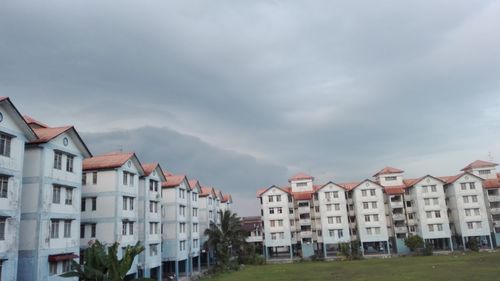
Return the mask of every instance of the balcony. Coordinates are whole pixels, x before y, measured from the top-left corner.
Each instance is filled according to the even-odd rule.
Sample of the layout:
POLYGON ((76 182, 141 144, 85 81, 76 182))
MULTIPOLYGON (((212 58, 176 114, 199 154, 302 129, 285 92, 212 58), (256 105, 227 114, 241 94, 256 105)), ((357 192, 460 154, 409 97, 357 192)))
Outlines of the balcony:
POLYGON ((299 206, 298 211, 300 214, 306 213, 310 213, 310 207, 300 207, 299 206))
POLYGON ((491 214, 494 215, 500 215, 500 207, 492 207, 491 210, 491 214))
POLYGON ((403 201, 401 200, 397 201, 390 201, 390 206, 393 208, 403 208, 403 201))
POLYGON ((300 233, 300 237, 303 238, 312 238, 312 231, 301 231, 300 233))
POLYGON ((300 219, 299 222, 300 225, 311 225, 311 219, 300 219))
POLYGON ((397 214, 393 214, 392 217, 394 221, 406 220, 404 219, 406 219, 404 214, 402 213, 395 213, 397 214))
POLYGON ((500 195, 488 195, 488 200, 491 202, 500 202, 500 195))
POLYGON ((407 228, 404 226, 395 226, 394 229, 395 233, 405 233, 407 232, 407 228))

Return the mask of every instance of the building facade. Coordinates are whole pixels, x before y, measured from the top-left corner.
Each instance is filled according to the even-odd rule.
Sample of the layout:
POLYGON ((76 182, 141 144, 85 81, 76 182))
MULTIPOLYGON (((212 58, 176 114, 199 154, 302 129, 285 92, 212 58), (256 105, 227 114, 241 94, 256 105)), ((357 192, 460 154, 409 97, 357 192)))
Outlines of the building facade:
POLYGON ((280 187, 275 185, 257 192, 257 196, 260 201, 264 251, 267 258, 308 257, 321 255, 326 257, 335 256, 341 245, 355 240, 359 242, 361 252, 365 255, 384 255, 409 253, 409 249, 404 244, 404 240, 410 235, 419 235, 428 243, 432 244, 435 251, 450 251, 467 249, 470 240, 475 239, 483 249, 491 249, 500 243, 500 174, 496 172, 497 164, 478 160, 468 165, 458 175, 439 177, 428 175, 413 179, 404 179, 404 170, 389 167, 385 167, 373 176, 373 180, 367 179, 359 182, 341 183, 328 182, 322 185, 315 185, 313 176, 301 173, 289 178, 289 185, 280 187))

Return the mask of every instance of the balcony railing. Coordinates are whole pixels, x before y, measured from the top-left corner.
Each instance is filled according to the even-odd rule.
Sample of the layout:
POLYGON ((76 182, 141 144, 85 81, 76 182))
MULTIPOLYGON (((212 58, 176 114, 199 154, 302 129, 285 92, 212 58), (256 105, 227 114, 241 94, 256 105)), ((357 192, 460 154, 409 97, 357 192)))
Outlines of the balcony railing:
POLYGON ((394 229, 396 233, 405 233, 407 232, 407 228, 404 226, 395 226, 394 229))
POLYGON ((299 221, 300 225, 311 225, 311 219, 300 219, 299 221))
POLYGON ((392 216, 394 221, 395 220, 405 220, 405 215, 402 213, 396 213, 398 214, 393 214, 392 216))
POLYGON ((491 210, 491 214, 495 215, 499 215, 500 213, 500 207, 492 207, 491 210))
POLYGON ((312 238, 312 231, 301 231, 300 234, 301 238, 312 238))
POLYGON ((488 195, 488 200, 491 202, 500 202, 500 195, 488 195))
POLYGON ((299 207, 298 210, 299 213, 310 213, 310 207, 299 207))

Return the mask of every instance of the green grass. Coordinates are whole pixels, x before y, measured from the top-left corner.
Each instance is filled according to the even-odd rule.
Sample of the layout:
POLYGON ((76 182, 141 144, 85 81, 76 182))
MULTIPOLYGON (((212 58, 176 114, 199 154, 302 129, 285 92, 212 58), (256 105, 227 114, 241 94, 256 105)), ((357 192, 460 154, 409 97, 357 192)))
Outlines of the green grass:
POLYGON ((490 253, 469 253, 465 256, 461 253, 449 256, 413 257, 404 257, 385 259, 370 259, 354 261, 310 262, 256 266, 247 266, 240 271, 223 274, 213 277, 207 277, 202 281, 245 281, 249 280, 266 281, 287 281, 350 280, 398 281, 413 280, 447 280, 451 281, 466 280, 500 280, 500 252, 490 253))

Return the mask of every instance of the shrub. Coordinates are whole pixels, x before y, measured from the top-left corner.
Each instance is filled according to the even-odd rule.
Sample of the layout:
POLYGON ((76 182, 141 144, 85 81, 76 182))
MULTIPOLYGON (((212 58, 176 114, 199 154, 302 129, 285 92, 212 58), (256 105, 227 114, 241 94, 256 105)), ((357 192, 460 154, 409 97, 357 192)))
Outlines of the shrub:
POLYGON ((467 247, 472 251, 478 252, 480 248, 479 246, 479 242, 477 238, 473 237, 475 238, 470 238, 467 244, 467 247))
POLYGON ((433 247, 432 243, 428 242, 429 243, 425 243, 425 246, 423 250, 423 255, 428 256, 432 256, 433 254, 433 247))
POLYGON ((360 248, 360 242, 358 240, 355 240, 351 241, 351 250, 350 248, 351 255, 351 259, 352 259, 356 260, 361 259, 360 248))
POLYGON ((421 236, 415 235, 414 235, 407 237, 404 241, 405 245, 410 249, 410 251, 414 252, 418 249, 422 248, 424 245, 424 241, 421 236))

